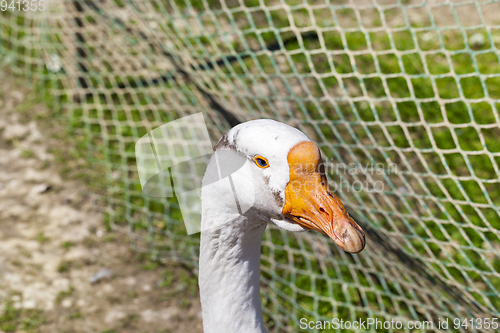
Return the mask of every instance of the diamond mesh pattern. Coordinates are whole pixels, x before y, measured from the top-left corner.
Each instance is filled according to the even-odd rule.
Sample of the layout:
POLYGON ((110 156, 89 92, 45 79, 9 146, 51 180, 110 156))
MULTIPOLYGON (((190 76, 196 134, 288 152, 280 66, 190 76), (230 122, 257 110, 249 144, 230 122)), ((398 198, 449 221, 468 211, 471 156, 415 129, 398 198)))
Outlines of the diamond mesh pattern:
POLYGON ((3 65, 36 79, 41 92, 50 98, 52 108, 63 111, 76 129, 86 134, 87 144, 97 162, 105 167, 107 222, 114 228, 128 232, 134 249, 150 252, 153 256, 181 261, 196 268, 199 238, 186 235, 176 200, 143 196, 135 167, 134 144, 140 137, 163 123, 203 111, 213 144, 228 129, 239 122, 259 118, 272 118, 298 127, 319 144, 330 166, 330 179, 352 185, 335 191, 367 233, 367 248, 359 255, 347 255, 322 235, 310 233, 293 234, 269 227, 262 245, 262 292, 264 315, 271 332, 298 332, 300 317, 316 320, 374 318, 381 320, 433 320, 436 332, 438 318, 498 317, 500 305, 500 122, 498 109, 500 100, 500 3, 496 1, 339 0, 335 1, 226 0, 151 0, 139 2, 100 0, 51 2, 43 12, 1 12, 0 49, 3 65), (377 192, 353 185, 377 182, 383 189, 377 192), (383 166, 383 172, 358 172, 367 165, 383 166))

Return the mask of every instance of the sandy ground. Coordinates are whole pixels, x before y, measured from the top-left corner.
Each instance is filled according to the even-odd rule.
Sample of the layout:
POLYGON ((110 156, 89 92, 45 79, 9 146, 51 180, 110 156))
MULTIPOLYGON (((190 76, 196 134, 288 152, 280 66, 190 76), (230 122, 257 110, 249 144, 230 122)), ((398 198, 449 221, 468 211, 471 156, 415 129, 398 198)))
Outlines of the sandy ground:
POLYGON ((106 232, 99 203, 99 197, 91 192, 84 177, 75 177, 72 171, 85 169, 86 161, 75 156, 71 141, 64 139, 65 129, 55 121, 46 107, 33 101, 33 95, 25 85, 10 75, 0 72, 0 332, 202 332, 196 277, 189 271, 176 264, 161 265, 129 250, 125 235, 106 232), (100 273, 104 278, 92 283, 88 280, 100 273))

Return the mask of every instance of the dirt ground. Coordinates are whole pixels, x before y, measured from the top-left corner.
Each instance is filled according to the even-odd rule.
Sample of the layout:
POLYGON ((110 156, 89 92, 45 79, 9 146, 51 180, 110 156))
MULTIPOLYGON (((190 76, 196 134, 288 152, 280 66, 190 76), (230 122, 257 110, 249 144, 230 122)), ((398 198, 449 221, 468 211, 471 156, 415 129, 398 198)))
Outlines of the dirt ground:
POLYGON ((87 167, 84 159, 78 157, 63 125, 54 119, 46 106, 37 102, 28 86, 10 74, 0 71, 0 332, 164 332, 202 332, 196 276, 176 263, 164 265, 149 261, 146 256, 135 253, 129 249, 126 236, 106 231, 99 203, 99 197, 89 190, 85 176, 74 177, 74 171, 79 169, 79 175, 87 167), (91 278, 98 280, 91 284, 91 278))

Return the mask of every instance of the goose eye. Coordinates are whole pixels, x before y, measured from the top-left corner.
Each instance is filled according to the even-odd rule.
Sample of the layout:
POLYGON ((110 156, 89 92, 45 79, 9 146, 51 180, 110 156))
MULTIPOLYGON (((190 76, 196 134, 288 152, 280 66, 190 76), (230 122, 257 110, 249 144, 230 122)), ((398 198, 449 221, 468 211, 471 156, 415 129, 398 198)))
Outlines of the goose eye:
POLYGON ((268 160, 261 156, 257 156, 253 158, 258 167, 262 168, 266 168, 270 166, 269 165, 268 160))

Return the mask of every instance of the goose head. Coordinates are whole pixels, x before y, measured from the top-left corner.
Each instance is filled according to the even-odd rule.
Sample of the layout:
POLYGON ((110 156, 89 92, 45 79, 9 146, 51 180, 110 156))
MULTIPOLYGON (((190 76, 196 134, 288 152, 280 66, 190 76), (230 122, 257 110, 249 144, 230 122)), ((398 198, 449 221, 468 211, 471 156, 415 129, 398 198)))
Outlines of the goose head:
POLYGON ((296 232, 314 230, 329 236, 344 252, 359 253, 365 247, 365 237, 363 231, 350 216, 340 200, 329 188, 320 151, 317 145, 302 132, 290 126, 271 120, 254 120, 235 126, 221 138, 214 148, 216 154, 226 150, 244 159, 245 166, 234 175, 237 198, 239 207, 248 207, 242 214, 252 215, 254 221, 262 223, 271 223, 285 230, 296 232))

